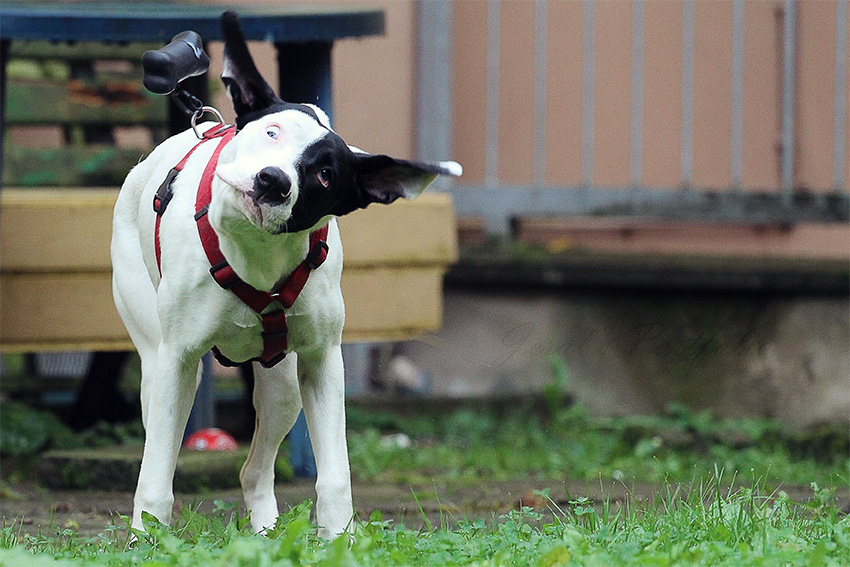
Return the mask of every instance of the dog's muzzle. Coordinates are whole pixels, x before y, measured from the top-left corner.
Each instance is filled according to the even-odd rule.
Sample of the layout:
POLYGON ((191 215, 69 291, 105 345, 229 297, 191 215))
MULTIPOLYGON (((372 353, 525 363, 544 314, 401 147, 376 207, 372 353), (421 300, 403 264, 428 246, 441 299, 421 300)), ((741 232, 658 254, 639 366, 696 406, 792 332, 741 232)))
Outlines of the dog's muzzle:
POLYGON ((258 201, 262 200, 271 204, 282 204, 290 197, 292 188, 292 182, 290 177, 278 167, 274 166, 268 166, 259 171, 254 178, 253 192, 254 198, 258 201))

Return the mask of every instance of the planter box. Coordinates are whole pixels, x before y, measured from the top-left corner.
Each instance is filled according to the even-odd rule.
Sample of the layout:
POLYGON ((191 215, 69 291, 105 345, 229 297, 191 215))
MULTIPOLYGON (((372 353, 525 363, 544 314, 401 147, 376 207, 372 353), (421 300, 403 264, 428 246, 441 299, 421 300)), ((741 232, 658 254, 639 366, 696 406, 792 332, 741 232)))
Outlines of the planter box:
MULTIPOLYGON (((113 208, 118 191, 110 189, 12 189, 3 189, 0 202, 0 351, 87 350, 129 350, 133 348, 112 301, 109 251, 113 208)), ((346 259, 342 287, 346 303, 345 341, 398 340, 437 330, 442 322, 442 276, 457 254, 455 219, 449 195, 428 192, 415 201, 399 201, 390 206, 374 206, 339 219, 346 259)))

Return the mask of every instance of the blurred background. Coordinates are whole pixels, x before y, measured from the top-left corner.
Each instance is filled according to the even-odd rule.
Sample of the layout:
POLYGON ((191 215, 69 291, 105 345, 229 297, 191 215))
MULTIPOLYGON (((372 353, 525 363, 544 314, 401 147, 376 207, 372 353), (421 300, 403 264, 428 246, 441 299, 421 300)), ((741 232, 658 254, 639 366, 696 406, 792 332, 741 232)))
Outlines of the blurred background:
MULTIPOLYGON (((772 417, 792 427, 850 420, 850 189, 848 4, 840 0, 599 1, 547 0, 378 0, 367 3, 385 12, 385 35, 337 41, 333 51, 334 128, 350 143, 377 154, 461 162, 465 175, 452 183, 440 180, 433 189, 452 197, 445 240, 442 292, 434 297, 438 318, 416 330, 388 336, 358 335, 344 347, 351 399, 436 400, 534 399, 553 389, 599 416, 655 413, 674 402, 727 417, 772 417)), ((4 185, 118 185, 129 166, 164 134, 161 124, 111 126, 105 138, 83 141, 117 147, 108 159, 115 171, 93 174, 62 164, 55 179, 31 173, 32 157, 71 144, 68 127, 28 118, 13 83, 76 78, 75 72, 25 46, 10 55, 4 185)), ((5 387, 11 376, 41 375, 43 405, 72 406, 91 361, 88 354, 23 356, 10 335, 21 327, 6 323, 5 387)), ((244 422, 244 390, 237 375, 216 367, 215 399, 221 419, 244 422)), ((424 300, 412 285, 397 303, 382 303, 380 285, 347 304, 349 310, 406 310, 424 300)), ((210 84, 214 105, 233 117, 220 85, 221 45, 212 42, 210 84)), ((274 46, 252 43, 257 63, 272 85, 277 84, 274 46)), ((92 57, 87 69, 108 74, 138 72, 137 65, 92 57)), ((139 372, 122 360, 121 392, 133 407, 139 372)))
POLYGON ((850 351, 848 185, 850 179, 848 133, 848 4, 838 1, 642 1, 425 0, 384 2, 388 27, 384 38, 341 42, 335 51, 336 129, 362 148, 429 159, 455 159, 464 165, 464 177, 437 187, 453 196, 461 256, 446 273, 442 330, 382 350, 363 385, 354 383, 353 390, 414 391, 437 397, 531 395, 551 384, 555 367, 567 369, 569 393, 599 415, 657 412, 674 400, 724 415, 770 416, 798 426, 850 418, 850 351))

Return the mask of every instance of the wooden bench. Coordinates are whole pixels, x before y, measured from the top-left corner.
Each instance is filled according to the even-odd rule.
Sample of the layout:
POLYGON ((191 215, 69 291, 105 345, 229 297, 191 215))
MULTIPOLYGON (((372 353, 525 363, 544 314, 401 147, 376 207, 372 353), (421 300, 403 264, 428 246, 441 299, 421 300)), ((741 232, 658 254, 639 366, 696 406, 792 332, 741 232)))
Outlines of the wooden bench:
POLYGON ((141 53, 156 46, 147 44, 111 45, 84 42, 71 45, 42 42, 17 42, 12 45, 9 56, 5 126, 13 130, 4 145, 3 186, 88 186, 119 185, 128 171, 153 145, 167 136, 169 123, 168 98, 150 93, 142 87, 141 53), (135 129, 134 136, 119 136, 119 130, 135 129))
MULTIPOLYGON (((5 188, 0 196, 0 336, 0 352, 26 352, 52 350, 129 350, 133 348, 113 303, 111 289, 111 266, 109 254, 112 210, 118 193, 115 189, 69 189, 5 188)), ((437 330, 442 322, 442 275, 457 256, 455 221, 450 196, 427 192, 415 201, 400 200, 389 206, 373 206, 340 219, 345 258, 342 286, 346 304, 345 341, 398 340, 437 330)))
MULTIPOLYGON (((0 202, 0 352, 29 352, 51 350, 128 350, 133 348, 112 302, 109 249, 112 215, 117 189, 127 172, 170 129, 169 98, 148 93, 141 84, 140 54, 159 45, 132 43, 127 45, 94 43, 14 42, 9 54, 6 125, 13 128, 50 127, 61 129, 59 142, 47 147, 17 144, 7 137, 3 165, 4 186, 0 202), (136 126, 150 130, 147 141, 127 148, 113 143, 115 127, 136 126)), ((401 201, 389 207, 375 207, 349 215, 340 221, 346 254, 343 284, 347 315, 345 341, 369 341, 402 339, 438 329, 442 317, 442 275, 457 255, 455 220, 449 196, 427 193, 414 202, 401 201)))

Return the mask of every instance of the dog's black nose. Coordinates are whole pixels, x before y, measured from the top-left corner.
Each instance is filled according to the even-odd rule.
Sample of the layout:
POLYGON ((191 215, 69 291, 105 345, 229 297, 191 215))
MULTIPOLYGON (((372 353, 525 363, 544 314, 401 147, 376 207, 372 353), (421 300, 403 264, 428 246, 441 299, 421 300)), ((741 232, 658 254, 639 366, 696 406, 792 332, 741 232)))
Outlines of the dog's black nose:
POLYGON ((278 167, 274 166, 268 166, 259 171, 256 175, 254 181, 254 190, 255 194, 258 199, 262 197, 271 202, 282 202, 290 196, 292 184, 290 177, 278 167))

